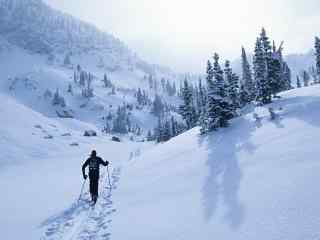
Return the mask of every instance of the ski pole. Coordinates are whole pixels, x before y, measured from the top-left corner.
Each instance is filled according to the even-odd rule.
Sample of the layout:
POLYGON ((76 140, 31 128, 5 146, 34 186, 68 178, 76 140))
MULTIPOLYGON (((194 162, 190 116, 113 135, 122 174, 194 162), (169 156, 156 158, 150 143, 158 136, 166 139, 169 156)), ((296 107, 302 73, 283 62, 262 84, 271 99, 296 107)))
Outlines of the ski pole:
POLYGON ((78 200, 78 204, 80 200, 82 195, 83 191, 87 178, 83 181, 83 182, 80 193, 78 200))
POLYGON ((110 180, 110 178, 109 169, 107 165, 107 170, 108 180, 110 188, 111 190, 112 186, 110 180))

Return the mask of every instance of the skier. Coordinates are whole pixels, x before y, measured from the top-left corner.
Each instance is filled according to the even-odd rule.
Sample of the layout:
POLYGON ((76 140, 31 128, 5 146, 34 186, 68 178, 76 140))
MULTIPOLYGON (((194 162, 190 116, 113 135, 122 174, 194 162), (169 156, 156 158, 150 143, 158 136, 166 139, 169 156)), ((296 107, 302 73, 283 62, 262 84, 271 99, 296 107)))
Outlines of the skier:
POLYGON ((96 152, 94 149, 91 153, 91 155, 85 162, 82 166, 82 171, 84 179, 87 179, 88 175, 86 175, 85 170, 86 167, 89 166, 89 170, 90 190, 91 198, 92 200, 94 205, 96 203, 98 196, 98 192, 99 174, 100 164, 104 166, 108 166, 109 162, 107 161, 103 161, 102 158, 98 157, 96 152))

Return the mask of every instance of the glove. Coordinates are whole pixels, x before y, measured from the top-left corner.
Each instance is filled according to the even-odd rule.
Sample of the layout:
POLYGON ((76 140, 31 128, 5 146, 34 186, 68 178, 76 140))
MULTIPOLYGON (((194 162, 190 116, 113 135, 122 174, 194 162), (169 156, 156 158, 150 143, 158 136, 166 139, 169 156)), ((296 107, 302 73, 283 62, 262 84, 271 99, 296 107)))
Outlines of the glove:
POLYGON ((85 180, 87 179, 88 175, 84 174, 86 175, 83 176, 85 180))

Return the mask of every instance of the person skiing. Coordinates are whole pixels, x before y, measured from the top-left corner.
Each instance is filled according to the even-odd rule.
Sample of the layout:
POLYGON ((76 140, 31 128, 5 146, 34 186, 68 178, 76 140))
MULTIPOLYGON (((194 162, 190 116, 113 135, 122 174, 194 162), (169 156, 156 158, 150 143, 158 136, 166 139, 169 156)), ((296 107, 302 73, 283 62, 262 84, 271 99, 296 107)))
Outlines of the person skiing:
POLYGON ((95 150, 94 149, 91 153, 91 155, 85 162, 82 166, 82 170, 83 178, 86 179, 87 179, 88 175, 86 175, 85 170, 88 165, 89 167, 89 174, 90 186, 90 190, 91 198, 94 204, 96 203, 98 196, 98 191, 99 175, 100 165, 106 166, 110 165, 108 161, 103 161, 103 159, 97 156, 97 154, 95 150))

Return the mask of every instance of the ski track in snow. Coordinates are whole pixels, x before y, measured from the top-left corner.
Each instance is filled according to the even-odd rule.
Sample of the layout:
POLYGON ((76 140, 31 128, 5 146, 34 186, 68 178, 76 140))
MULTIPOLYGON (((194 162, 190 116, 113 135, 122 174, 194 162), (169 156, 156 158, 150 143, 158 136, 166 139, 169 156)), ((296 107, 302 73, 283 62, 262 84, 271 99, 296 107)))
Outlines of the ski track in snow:
POLYGON ((111 235, 109 228, 112 221, 111 216, 117 210, 113 208, 112 195, 112 190, 117 189, 117 185, 120 179, 121 168, 117 167, 112 172, 110 182, 111 180, 111 188, 110 188, 107 174, 105 174, 100 178, 104 180, 101 185, 102 190, 98 200, 94 207, 90 206, 89 200, 89 193, 84 194, 84 199, 86 200, 75 201, 70 208, 59 214, 48 219, 41 225, 46 228, 44 235, 40 240, 54 240, 63 239, 74 240, 78 239, 82 240, 95 239, 102 239, 106 240, 110 239, 111 235))

